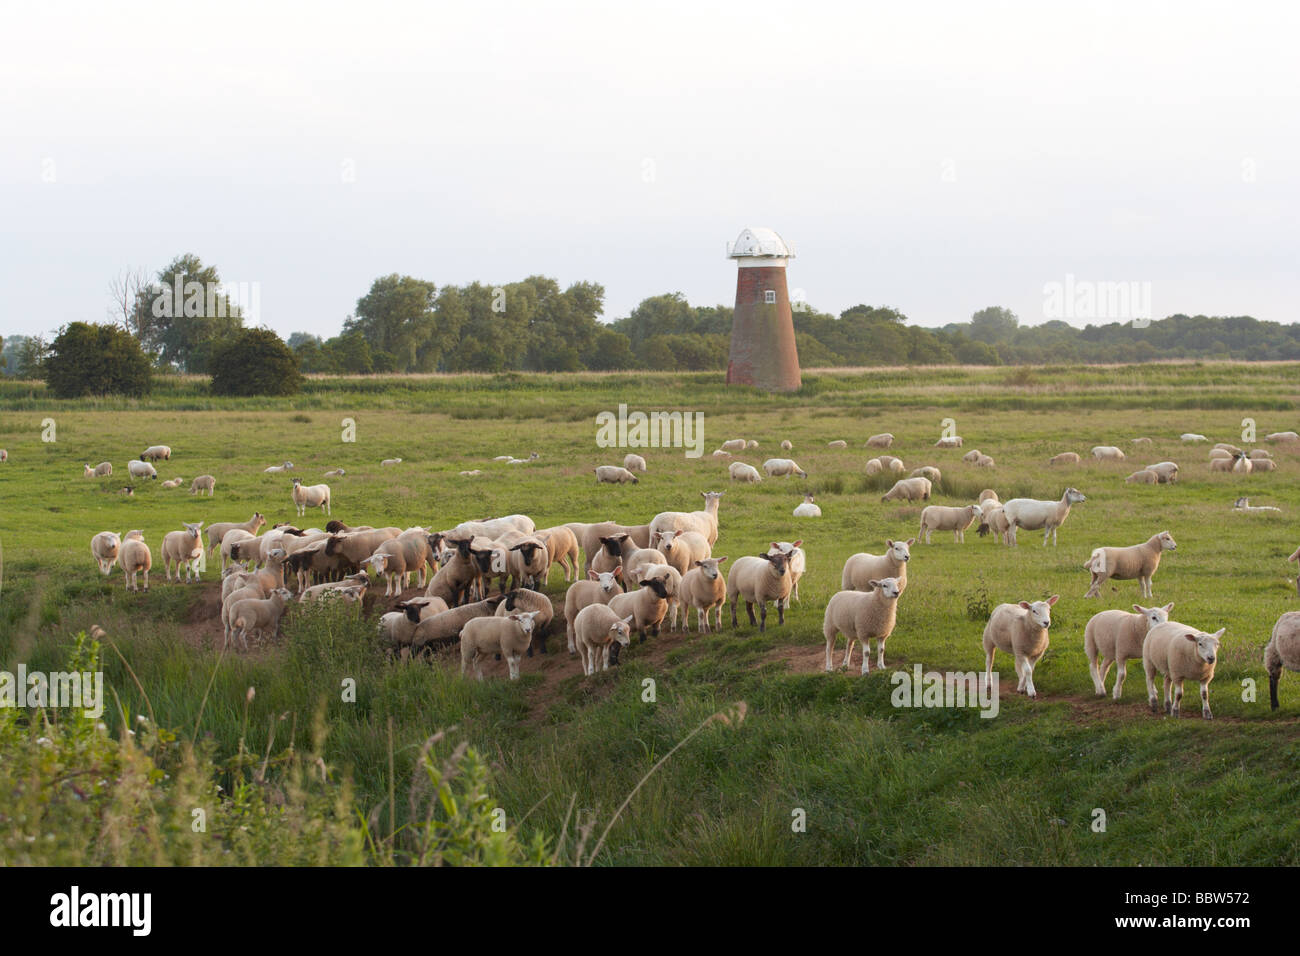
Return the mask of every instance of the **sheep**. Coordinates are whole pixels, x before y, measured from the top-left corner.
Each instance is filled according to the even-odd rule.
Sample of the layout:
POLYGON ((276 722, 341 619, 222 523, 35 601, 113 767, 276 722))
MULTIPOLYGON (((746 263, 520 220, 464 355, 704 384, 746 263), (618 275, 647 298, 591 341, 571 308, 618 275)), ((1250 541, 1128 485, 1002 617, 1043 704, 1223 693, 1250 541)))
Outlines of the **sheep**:
POLYGON ((128 462, 128 473, 130 478, 149 479, 155 479, 158 477, 157 472, 153 466, 146 462, 133 460, 128 462))
POLYGON ((1199 681, 1203 719, 1212 719, 1208 689, 1213 678, 1219 646, 1226 627, 1210 634, 1174 621, 1168 621, 1149 629, 1143 645, 1143 663, 1146 679, 1149 705, 1153 713, 1159 713, 1155 679, 1157 672, 1164 677, 1164 712, 1175 719, 1180 716, 1184 680, 1190 679, 1199 681))
POLYGON ((91 552, 97 563, 100 571, 106 576, 110 574, 113 566, 118 562, 121 539, 119 535, 110 531, 104 531, 93 536, 91 542, 91 552))
POLYGON ((933 466, 923 466, 912 471, 909 477, 924 477, 931 481, 932 487, 941 483, 942 476, 940 470, 933 466))
POLYGON ((840 666, 843 670, 848 668, 855 643, 860 641, 862 657, 861 674, 870 674, 870 640, 877 639, 877 667, 883 670, 885 643, 895 627, 898 600, 901 590, 896 579, 886 578, 882 580, 870 580, 866 591, 842 590, 832 596, 826 607, 823 624, 823 631, 826 641, 825 671, 832 672, 834 646, 840 633, 846 637, 846 652, 840 666))
POLYGON ((295 478, 292 485, 291 498, 296 507, 298 516, 304 515, 308 507, 318 507, 326 510, 327 515, 332 514, 331 505, 331 493, 328 484, 321 484, 310 486, 304 486, 301 479, 295 478))
POLYGON ((992 532, 997 543, 1010 545, 1010 526, 1005 514, 1004 507, 996 502, 987 502, 988 507, 984 507, 982 522, 977 533, 982 536, 992 532))
POLYGON ((1217 460, 1225 460, 1232 461, 1236 455, 1228 450, 1216 447, 1209 450, 1207 458, 1212 461, 1217 460))
POLYGON ((579 547, 576 535, 568 526, 561 525, 551 528, 538 530, 535 535, 544 543, 547 554, 547 566, 542 584, 548 584, 551 567, 559 563, 564 573, 565 583, 578 578, 577 565, 579 554, 579 547))
POLYGON ((254 542, 238 542, 230 548, 232 560, 266 564, 271 550, 278 547, 287 554, 290 548, 289 540, 304 536, 307 532, 287 524, 277 524, 254 542))
POLYGON ((530 588, 539 584, 545 577, 549 563, 548 553, 545 542, 535 535, 516 534, 502 538, 501 543, 507 547, 507 565, 512 586, 530 588))
POLYGON ((813 493, 806 493, 804 497, 804 501, 798 505, 793 510, 792 515, 796 517, 821 517, 822 513, 820 507, 815 504, 813 493))
POLYGON ((132 530, 123 534, 119 550, 119 562, 124 574, 124 581, 128 590, 137 592, 137 572, 143 572, 143 589, 146 593, 149 589, 148 579, 152 563, 152 555, 141 530, 132 530))
POLYGON ((923 539, 926 544, 930 544, 933 531, 951 530, 954 534, 954 541, 964 543, 964 533, 982 513, 980 506, 976 504, 960 507, 951 507, 935 505, 928 506, 923 509, 920 518, 920 527, 917 538, 923 539))
POLYGON ((998 494, 995 490, 986 488, 982 490, 977 499, 978 503, 982 505, 987 501, 991 501, 995 503, 1000 503, 998 494))
POLYGON ((265 635, 268 631, 273 638, 277 632, 287 604, 293 596, 287 588, 275 588, 265 599, 249 598, 240 600, 231 607, 229 614, 233 634, 238 637, 245 651, 248 647, 247 636, 250 630, 256 630, 265 635))
POLYGON ((636 472, 645 473, 647 470, 647 464, 644 457, 631 453, 625 455, 623 465, 624 469, 631 472, 636 472))
POLYGON ((746 449, 749 450, 757 449, 759 446, 759 441, 751 439, 746 442, 746 449))
POLYGON ((1249 457, 1254 460, 1271 459, 1272 455, 1268 450, 1260 448, 1250 450, 1249 457))
POLYGON ((880 433, 869 437, 866 442, 865 447, 888 449, 892 444, 895 436, 891 433, 880 433))
MULTIPOLYGON (((300 603, 323 600, 333 592, 348 589, 361 592, 358 597, 363 597, 369 585, 369 579, 367 573, 363 571, 343 578, 339 581, 316 584, 303 589, 300 593, 298 599, 300 603)), ((435 601, 441 610, 446 610, 446 603, 436 598, 422 598, 424 602, 429 602, 430 607, 435 601)), ((405 602, 406 606, 415 604, 415 600, 405 602)))
POLYGON ((1053 595, 1045 601, 1009 603, 1000 604, 993 611, 983 633, 982 642, 986 657, 986 677, 991 679, 994 656, 997 649, 1013 654, 1018 678, 1017 691, 1024 691, 1030 699, 1038 697, 1032 679, 1034 668, 1049 646, 1048 630, 1051 624, 1051 607, 1059 600, 1059 595, 1053 595))
POLYGON ((1237 460, 1234 458, 1215 458, 1210 460, 1209 465, 1209 471, 1214 472, 1233 472, 1237 460))
POLYGON ((731 480, 749 483, 758 483, 763 480, 757 469, 747 463, 739 462, 731 462, 728 467, 728 472, 731 480))
POLYGON ((665 531, 657 534, 654 545, 664 555, 666 563, 683 575, 693 567, 697 561, 710 557, 712 552, 710 543, 705 536, 693 531, 665 531))
POLYGON ((1094 446, 1091 450, 1091 457, 1097 460, 1106 461, 1123 461, 1126 457, 1124 452, 1116 446, 1094 446))
POLYGON ((510 680, 517 680, 520 676, 520 667, 523 651, 531 646, 533 630, 537 612, 510 613, 505 618, 491 617, 479 617, 466 622, 460 634, 461 664, 461 675, 464 676, 467 667, 472 661, 477 679, 483 680, 480 661, 492 652, 499 652, 506 661, 510 680))
POLYGON ((647 633, 658 637, 660 627, 668 609, 669 595, 667 582, 659 577, 651 577, 640 581, 637 589, 612 597, 606 606, 619 617, 625 618, 629 615, 635 620, 635 627, 639 634, 639 642, 644 643, 647 633))
POLYGON ((492 616, 496 608, 503 599, 502 594, 476 602, 462 605, 421 620, 412 636, 411 650, 418 652, 431 644, 444 645, 457 640, 465 623, 475 618, 492 616))
POLYGON ((706 558, 695 561, 693 566, 683 575, 679 590, 680 599, 685 611, 683 627, 689 630, 689 610, 694 607, 697 612, 697 632, 709 633, 709 612, 716 608, 716 629, 720 631, 722 627, 722 608, 727 598, 726 581, 720 572, 720 564, 728 560, 727 555, 715 558, 706 558))
POLYGON ((1252 473, 1254 466, 1254 462, 1243 453, 1238 453, 1235 458, 1232 469, 1233 473, 1242 474, 1248 474, 1252 473))
POLYGON ((1230 443, 1221 442, 1215 444, 1213 448, 1227 451, 1233 456, 1243 454, 1243 450, 1237 446, 1230 443))
POLYGON ((457 472, 460 477, 474 477, 482 475, 484 473, 479 469, 475 469, 457 472))
POLYGON ((765 461, 762 467, 768 477, 787 477, 793 474, 801 478, 807 478, 807 472, 800 467, 793 459, 783 458, 773 458, 765 461))
POLYGON ((1288 443, 1300 441, 1300 434, 1294 431, 1283 431, 1267 434, 1263 440, 1270 442, 1277 443, 1288 443))
POLYGON ((1144 470, 1153 472, 1157 477, 1158 483, 1175 483, 1178 477, 1179 467, 1176 463, 1169 461, 1162 461, 1151 465, 1147 465, 1144 470))
MULTIPOLYGON (((253 516, 246 522, 220 522, 209 525, 207 529, 208 547, 209 555, 222 545, 224 536, 232 530, 237 529, 245 531, 254 536, 266 522, 265 517, 259 512, 254 512, 253 516)), ((223 570, 225 565, 223 560, 223 570)))
POLYGON ((717 449, 712 452, 712 457, 717 458, 731 458, 732 456, 730 452, 725 451, 721 449, 717 449))
POLYGON ((959 436, 944 436, 934 443, 934 447, 945 448, 958 448, 963 446, 963 438, 959 436))
POLYGON ((842 449, 847 448, 847 442, 844 440, 834 440, 827 443, 827 448, 842 449))
POLYGON ((1180 437, 1181 440, 1185 442, 1190 442, 1209 441, 1206 436, 1196 433, 1183 433, 1180 437))
POLYGON ((170 447, 165 445, 157 445, 148 447, 138 458, 142 462, 146 461, 169 460, 172 453, 170 447))
POLYGON ((900 473, 904 470, 902 459, 891 455, 880 455, 878 458, 884 470, 890 471, 894 473, 900 473))
POLYGON ((1171 602, 1163 607, 1149 607, 1133 604, 1134 614, 1121 610, 1106 610, 1092 616, 1085 627, 1084 640, 1085 654, 1093 681, 1096 697, 1106 697, 1105 680, 1112 664, 1118 665, 1112 698, 1117 701, 1121 699, 1128 660, 1141 660, 1144 640, 1150 628, 1168 621, 1170 612, 1174 606, 1171 602))
MULTIPOLYGON (((1295 562, 1300 563, 1300 547, 1295 552, 1288 557, 1288 562, 1294 561, 1295 562)), ((1300 576, 1298 574, 1296 583, 1297 593, 1300 596, 1300 576)))
POLYGON ((867 461, 865 467, 865 473, 869 476, 873 476, 883 473, 884 467, 879 458, 874 458, 867 461))
POLYGON ((1160 562, 1163 550, 1176 550, 1176 543, 1168 531, 1162 531, 1141 544, 1127 547, 1103 547, 1094 549, 1083 567, 1092 573, 1092 583, 1084 598, 1099 596, 1101 586, 1109 579, 1130 580, 1135 578, 1140 582, 1141 597, 1152 597, 1151 579, 1160 562))
POLYGON ((535 522, 527 516, 522 514, 514 514, 496 518, 463 521, 452 530, 460 532, 491 538, 496 538, 510 531, 516 531, 526 534, 533 534, 536 530, 535 522))
POLYGON ((734 439, 725 441, 720 445, 720 449, 726 451, 742 451, 746 449, 747 443, 745 439, 734 439))
POLYGON ((618 583, 622 573, 622 567, 616 567, 613 571, 605 572, 590 571, 588 580, 575 581, 566 591, 564 612, 566 621, 566 634, 569 654, 576 654, 575 633, 574 628, 577 615, 583 608, 596 603, 607 604, 609 600, 623 592, 618 583))
POLYGON ((1050 458, 1048 462, 1049 466, 1080 464, 1081 458, 1076 452, 1062 452, 1050 458))
POLYGON ((972 449, 964 454, 961 460, 965 463, 970 463, 972 464, 981 457, 982 453, 979 449, 972 449))
POLYGON ((547 653, 546 642, 554 616, 554 605, 549 597, 537 591, 524 588, 517 588, 506 592, 504 599, 497 607, 495 615, 501 617, 517 612, 534 612, 536 616, 532 636, 532 643, 527 650, 528 657, 533 657, 533 645, 537 646, 543 654, 547 653))
MULTIPOLYGON (((666 561, 660 552, 654 550, 654 555, 648 554, 652 549, 640 549, 626 532, 616 532, 610 535, 600 537, 601 549, 594 557, 591 566, 591 571, 602 572, 612 571, 615 567, 624 567, 624 583, 630 582, 630 572, 634 569, 628 563, 635 555, 636 567, 658 560, 666 561)), ((652 540, 657 540, 657 534, 652 534, 652 540)))
POLYGON ((277 474, 293 469, 293 463, 285 460, 282 464, 269 466, 263 470, 263 473, 277 474))
POLYGON ((220 616, 223 632, 223 646, 228 645, 234 632, 234 626, 231 612, 240 601, 250 599, 267 599, 276 587, 264 588, 257 578, 254 576, 233 587, 228 593, 223 595, 220 616))
POLYGON ((620 466, 604 465, 597 467, 594 471, 597 483, 611 483, 624 484, 630 482, 637 485, 640 481, 632 472, 620 466))
POLYGON ((128 485, 120 489, 119 493, 128 496, 134 496, 134 486, 128 485))
POLYGON ((718 516, 721 498, 725 493, 709 491, 700 493, 705 500, 705 509, 692 512, 662 512, 654 516, 649 525, 649 540, 653 542, 655 533, 672 530, 677 531, 694 531, 705 536, 711 546, 715 544, 719 533, 718 516))
POLYGON ((172 564, 176 566, 177 583, 180 583, 180 572, 183 566, 186 575, 185 582, 190 584, 192 571, 194 581, 200 580, 200 573, 195 562, 203 557, 204 550, 200 538, 200 531, 203 521, 195 523, 182 522, 186 530, 169 532, 163 537, 162 552, 168 583, 172 580, 171 574, 172 564))
POLYGON ((1086 497, 1073 487, 1067 487, 1059 502, 1022 498, 1013 499, 1002 505, 1009 528, 1010 544, 1017 545, 1017 529, 1035 530, 1044 529, 1043 546, 1050 536, 1055 547, 1057 540, 1057 531, 1069 515, 1072 505, 1086 501, 1086 497))
POLYGON ((910 560, 910 548, 917 540, 913 538, 903 541, 886 540, 886 551, 882 556, 863 552, 851 555, 844 564, 841 577, 841 589, 865 591, 870 580, 889 577, 897 580, 901 589, 907 586, 907 565, 910 560))
POLYGON ((881 499, 882 502, 897 500, 910 501, 930 499, 932 485, 929 479, 922 477, 913 478, 899 479, 881 499))
MULTIPOLYGON (((244 577, 233 573, 223 580, 223 601, 228 593, 228 584, 233 580, 244 584, 255 581, 266 593, 277 587, 285 587, 284 566, 287 556, 283 548, 277 545, 270 548, 267 553, 265 567, 255 572, 246 572, 244 577)), ((231 555, 234 560, 240 560, 240 548, 243 542, 238 542, 231 548, 231 555)))
POLYGON ((1159 483, 1158 475, 1153 471, 1144 468, 1131 474, 1124 479, 1126 483, 1153 484, 1159 483))
POLYGON ((793 447, 791 442, 788 440, 783 440, 780 444, 780 449, 784 451, 791 451, 793 447))
POLYGON ((0 449, 0 463, 7 462, 9 456, 7 450, 3 449, 0 449))
POLYGON ((1252 471, 1257 472, 1270 472, 1275 470, 1277 466, 1275 462, 1269 459, 1248 459, 1252 467, 1252 471))
POLYGON ((806 570, 806 553, 802 548, 802 539, 792 542, 771 542, 768 553, 773 554, 779 552, 785 554, 788 559, 788 567, 791 578, 791 598, 795 601, 799 601, 799 583, 806 570))
POLYGON ((778 612, 778 623, 784 625, 784 614, 792 588, 792 578, 788 571, 789 560, 787 555, 779 552, 739 557, 730 570, 727 581, 727 600, 731 605, 732 629, 738 626, 736 607, 738 598, 744 600, 751 626, 757 622, 761 633, 765 631, 768 601, 774 601, 778 612), (761 620, 756 622, 753 609, 755 602, 760 606, 761 620))
POLYGON ((605 604, 592 604, 580 609, 574 622, 574 639, 577 652, 581 660, 585 676, 592 676, 597 669, 597 656, 602 656, 601 670, 609 669, 611 647, 616 644, 621 647, 629 646, 631 638, 631 627, 635 620, 635 615, 621 616, 605 604))
POLYGON ((214 476, 210 475, 202 475, 195 478, 192 482, 190 488, 190 494, 195 495, 201 492, 206 491, 209 497, 213 497, 216 480, 214 476))
POLYGON ((1131 440, 1131 445, 1151 446, 1153 443, 1149 437, 1139 437, 1131 440))
POLYGON ((1282 670, 1300 671, 1300 611, 1289 611, 1282 614, 1275 623, 1269 640, 1264 650, 1264 665, 1269 677, 1271 710, 1279 709, 1278 684, 1282 670))
POLYGON ((1254 506, 1250 505, 1248 497, 1243 497, 1236 498, 1233 508, 1234 513, 1246 513, 1275 512, 1280 513, 1281 509, 1274 506, 1254 506))
POLYGON ((324 473, 324 477, 341 477, 345 475, 345 469, 341 468, 336 468, 324 473))
POLYGON ((162 482, 160 487, 166 489, 170 489, 178 487, 183 483, 184 479, 179 477, 171 479, 162 482))
MULTIPOLYGON (((411 573, 417 573, 417 586, 425 587, 426 569, 432 561, 432 555, 441 539, 436 535, 430 535, 422 528, 415 528, 380 542, 373 552, 365 561, 377 575, 386 578, 385 597, 398 595, 410 585, 411 573)), ((322 553, 328 547, 327 543, 321 547, 322 553)))
POLYGON ((382 467, 391 467, 402 463, 403 459, 399 457, 400 458, 390 458, 381 460, 380 465, 382 467))
POLYGON ((112 466, 110 462, 102 462, 98 465, 93 467, 86 462, 83 466, 84 470, 83 477, 87 478, 112 476, 112 466))
POLYGON ((409 648, 415 631, 421 621, 449 610, 445 601, 435 597, 423 597, 395 604, 395 610, 382 615, 377 626, 378 635, 388 645, 403 648, 409 648))
POLYGON ((994 459, 990 456, 981 453, 974 461, 973 463, 976 467, 991 468, 996 467, 994 459))

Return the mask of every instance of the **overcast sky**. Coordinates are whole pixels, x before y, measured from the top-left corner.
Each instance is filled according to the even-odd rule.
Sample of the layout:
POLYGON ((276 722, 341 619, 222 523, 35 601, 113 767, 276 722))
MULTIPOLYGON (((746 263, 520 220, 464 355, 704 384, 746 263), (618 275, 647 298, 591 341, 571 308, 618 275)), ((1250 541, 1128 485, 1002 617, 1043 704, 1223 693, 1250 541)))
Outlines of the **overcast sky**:
POLYGON ((860 302, 895 307, 927 327, 964 320, 984 305, 1007 305, 1031 325, 1043 321, 1047 282, 1147 282, 1156 318, 1179 311, 1297 321, 1300 200, 1300 6, 1262 3, 718 3, 261 3, 6 3, 0 36, 0 332, 35 334, 74 320, 103 321, 110 279, 127 266, 157 271, 179 252, 194 252, 231 282, 257 283, 262 322, 280 332, 334 333, 376 276, 399 271, 441 284, 502 283, 535 274, 604 284, 607 321, 623 316, 645 296, 680 290, 695 305, 732 301, 736 273, 724 247, 746 225, 772 226, 797 248, 788 279, 816 308, 836 312, 860 302))

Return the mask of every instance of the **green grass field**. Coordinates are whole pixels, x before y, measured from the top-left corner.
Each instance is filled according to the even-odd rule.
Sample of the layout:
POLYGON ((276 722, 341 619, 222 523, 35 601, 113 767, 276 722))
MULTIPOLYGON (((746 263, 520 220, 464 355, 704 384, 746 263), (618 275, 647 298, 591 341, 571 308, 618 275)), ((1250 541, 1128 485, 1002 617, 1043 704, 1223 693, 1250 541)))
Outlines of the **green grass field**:
MULTIPOLYGON (((744 700, 745 720, 710 723, 645 780, 609 830, 597 864, 1292 864, 1300 863, 1300 674, 1283 676, 1280 711, 1271 714, 1261 651, 1279 614, 1299 608, 1289 555, 1300 542, 1300 446, 1262 445, 1263 434, 1300 426, 1300 368, 1282 363, 1012 369, 899 369, 807 374, 800 394, 778 397, 722 386, 715 375, 521 375, 313 381, 293 400, 210 399, 197 380, 166 380, 148 401, 54 402, 29 382, 0 384, 0 549, 0 668, 61 669, 79 632, 102 626, 111 738, 142 714, 171 734, 147 741, 159 769, 148 848, 108 830, 126 774, 89 795, 99 814, 83 817, 59 773, 33 756, 52 712, 8 717, 12 753, 27 754, 27 789, 0 789, 1 851, 12 862, 409 862, 423 807, 421 746, 441 730, 433 752, 453 762, 462 743, 483 760, 473 799, 486 811, 499 809, 513 838, 574 863, 587 824, 586 853, 649 770, 708 717, 744 700), (355 612, 294 616, 274 645, 222 655, 213 614, 214 565, 201 585, 166 584, 159 551, 162 536, 185 521, 295 520, 287 477, 261 471, 287 458, 307 481, 335 467, 333 516, 349 523, 447 528, 464 519, 524 511, 542 527, 569 521, 647 522, 659 510, 694 510, 704 490, 724 490, 716 555, 756 554, 771 541, 803 539, 810 566, 785 626, 664 635, 624 652, 622 666, 586 680, 559 638, 511 684, 496 663, 483 684, 460 679, 458 658, 394 661, 355 612), (1052 548, 1028 531, 1013 550, 974 535, 915 546, 884 673, 822 673, 822 614, 848 555, 916 535, 920 506, 880 503, 889 481, 864 475, 867 435, 893 431, 895 456, 944 472, 935 503, 966 504, 990 486, 1002 497, 1059 498, 1067 483, 1084 492, 1052 548), (1211 692, 1215 720, 1202 721, 1192 685, 1180 721, 1149 713, 1140 662, 1131 663, 1123 702, 1094 698, 1082 647, 1083 626, 1096 610, 1173 601, 1176 620, 1226 635, 1211 692), (992 605, 1057 594, 1051 648, 1035 672, 1039 700, 1017 696, 1011 659, 997 656, 1004 693, 996 719, 968 710, 891 707, 892 670, 981 670, 983 624, 992 605), (618 408, 704 412, 705 457, 688 460, 680 449, 637 449, 650 465, 638 486, 595 485, 592 468, 621 461, 624 450, 595 447, 595 416, 618 408), (1135 544, 1164 529, 1177 538, 1143 603, 1135 581, 1113 582, 1091 601, 1083 563, 1094 546, 1135 544), (101 578, 88 551, 94 532, 142 529, 156 556, 150 593, 126 593, 120 571, 101 578), (206 843, 187 826, 191 806, 209 806, 227 822, 265 803, 296 821, 286 830, 320 846, 292 850, 269 834, 242 844, 234 824, 206 843), (757 438, 762 447, 737 459, 760 465, 787 437, 808 477, 734 486, 711 450, 729 437, 757 438), (1184 430, 1273 452, 1279 470, 1251 476, 1207 473, 1207 445, 1179 442, 1184 430), (174 448, 159 477, 187 479, 174 491, 138 481, 134 498, 121 495, 127 461, 155 442, 174 448), (1143 436, 1155 443, 1124 462, 1049 469, 1049 456, 1143 436), (1165 458, 1182 465, 1177 485, 1126 486, 1125 474, 1165 458), (933 449, 943 418, 954 418, 964 449, 933 449), (192 499, 187 482, 203 472, 218 476, 215 498, 192 499), (1283 509, 1280 515, 1232 514, 1238 495, 1283 509), (790 517, 804 490, 815 491, 823 519, 790 517), (297 780, 304 755, 319 756, 328 784, 297 780), (206 790, 179 769, 202 757, 215 768, 206 790), (996 470, 973 469, 959 458, 974 446, 997 459, 996 470), (113 479, 83 479, 82 465, 109 459, 113 479), (508 467, 491 457, 537 451, 539 461, 508 467), (1254 419, 1261 442, 1242 441, 1243 418, 1254 419), (356 442, 342 442, 343 418, 355 420, 356 442)), ((65 773, 98 767, 95 749, 72 744, 65 773)), ((553 572, 548 593, 562 600, 562 574, 553 572)))

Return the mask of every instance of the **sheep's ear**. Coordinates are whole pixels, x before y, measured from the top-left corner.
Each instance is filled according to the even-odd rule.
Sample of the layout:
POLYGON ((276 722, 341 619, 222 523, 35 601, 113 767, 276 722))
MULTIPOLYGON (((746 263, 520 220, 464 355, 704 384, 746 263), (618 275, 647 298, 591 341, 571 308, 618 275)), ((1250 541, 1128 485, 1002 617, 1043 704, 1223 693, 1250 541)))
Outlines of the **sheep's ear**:
POLYGON ((634 623, 636 615, 632 614, 623 619, 622 618, 622 622, 630 627, 634 623))
POLYGON ((887 539, 886 542, 887 548, 891 548, 893 547, 895 542, 891 539, 887 539))
POLYGON ((793 548, 797 548, 801 547, 802 543, 802 539, 798 540, 796 540, 793 544, 793 548))
POLYGON ((1162 608, 1167 613, 1171 612, 1174 605, 1173 601, 1162 608))
POLYGON ((598 581, 600 577, 599 573, 593 570, 589 570, 588 575, 589 580, 598 581))
POLYGON ((692 561, 692 567, 703 567, 703 562, 699 560, 692 561))
POLYGON ((1028 602, 1024 601, 1018 602, 1018 606, 1024 609, 1028 610, 1032 606, 1028 602))
POLYGON ((1055 604, 1059 599, 1059 594, 1057 595, 1053 595, 1049 598, 1047 602, 1050 606, 1055 604))
POLYGON ((867 592, 871 591, 878 587, 880 587, 882 582, 878 580, 869 580, 867 583, 867 592))
POLYGON ((905 542, 909 547, 912 545, 916 542, 916 538, 910 538, 905 542))
POLYGON ((720 564, 728 560, 728 556, 721 556, 716 559, 717 563, 720 564))
POLYGON ((620 578, 622 575, 622 567, 623 566, 619 565, 614 568, 612 573, 615 578, 620 578))
POLYGON ((1187 633, 1183 635, 1185 639, 1190 640, 1188 641, 1196 642, 1198 636, 1194 633, 1187 633))
POLYGON ((1209 636, 1213 637, 1219 640, 1226 631, 1226 627, 1223 627, 1209 636))
POLYGON ((1133 608, 1134 611, 1140 614, 1144 614, 1148 613, 1151 609, 1140 606, 1134 603, 1133 608))

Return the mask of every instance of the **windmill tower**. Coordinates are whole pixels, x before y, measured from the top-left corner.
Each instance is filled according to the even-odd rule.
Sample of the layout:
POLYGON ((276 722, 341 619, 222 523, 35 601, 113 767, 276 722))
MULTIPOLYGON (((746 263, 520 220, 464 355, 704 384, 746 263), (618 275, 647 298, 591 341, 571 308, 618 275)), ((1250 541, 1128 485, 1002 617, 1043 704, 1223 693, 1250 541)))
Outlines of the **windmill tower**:
POLYGON ((736 260, 738 267, 735 305, 726 382, 751 385, 770 391, 795 391, 802 385, 786 277, 786 263, 795 253, 772 228, 750 227, 743 230, 737 240, 728 244, 728 257, 736 260))

